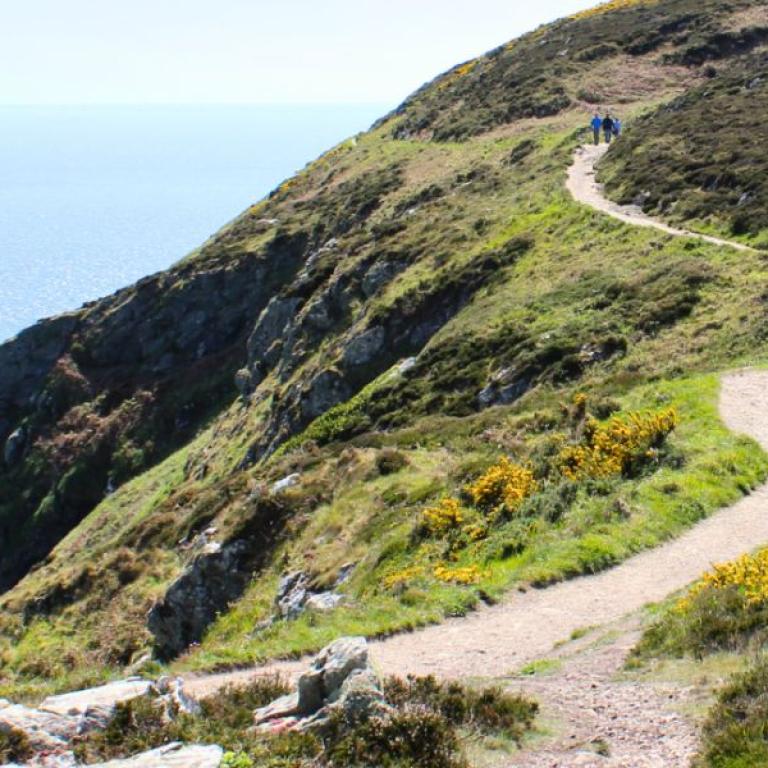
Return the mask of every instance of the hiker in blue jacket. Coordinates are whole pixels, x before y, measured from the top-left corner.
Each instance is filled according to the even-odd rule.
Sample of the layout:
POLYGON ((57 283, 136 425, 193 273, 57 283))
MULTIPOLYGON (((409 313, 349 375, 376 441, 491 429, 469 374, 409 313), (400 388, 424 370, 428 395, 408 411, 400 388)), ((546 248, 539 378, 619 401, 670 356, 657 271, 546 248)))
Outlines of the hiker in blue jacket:
POLYGON ((614 128, 614 122, 610 115, 611 114, 606 113, 606 115, 602 122, 602 126, 604 133, 606 143, 610 144, 613 136, 614 128))
POLYGON ((594 136, 594 144, 599 146, 600 140, 600 133, 602 126, 603 122, 598 112, 595 112, 594 118, 591 122, 591 126, 593 130, 594 136))

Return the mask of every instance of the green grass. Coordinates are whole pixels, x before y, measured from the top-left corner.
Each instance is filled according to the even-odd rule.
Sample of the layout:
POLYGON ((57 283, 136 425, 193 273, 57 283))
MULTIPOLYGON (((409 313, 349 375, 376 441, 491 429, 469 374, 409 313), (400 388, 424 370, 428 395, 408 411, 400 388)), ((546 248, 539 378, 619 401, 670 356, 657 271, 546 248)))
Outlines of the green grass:
POLYGON ((675 455, 682 457, 681 466, 667 466, 645 477, 612 483, 601 496, 581 491, 562 519, 553 523, 539 521, 535 535, 520 554, 498 558, 481 546, 460 552, 455 566, 479 566, 482 576, 476 587, 447 586, 430 577, 429 567, 398 595, 380 587, 383 575, 419 563, 420 553, 414 550, 410 536, 423 504, 391 509, 380 501, 376 507, 369 504, 387 487, 399 485, 404 493, 437 471, 446 490, 451 489, 451 466, 457 467, 450 451, 421 451, 410 456, 408 471, 350 488, 336 502, 318 511, 299 539, 288 546, 277 562, 296 561, 310 551, 318 573, 332 573, 344 556, 357 555, 360 559, 355 577, 346 588, 349 603, 330 614, 307 614, 292 622, 279 622, 255 635, 252 627, 271 613, 278 572, 257 579, 239 604, 215 623, 199 647, 176 665, 180 669, 205 669, 249 664, 278 656, 294 656, 320 648, 335 637, 348 634, 381 635, 438 621, 449 615, 462 615, 478 603, 480 593, 496 598, 515 584, 548 583, 577 575, 600 571, 675 535, 725 505, 733 502, 764 480, 768 471, 768 459, 752 440, 732 435, 718 422, 717 409, 718 378, 711 375, 649 385, 630 392, 623 400, 627 408, 638 409, 675 405, 682 421, 671 441, 675 455), (630 517, 613 513, 619 498, 631 511, 630 517), (341 544, 337 538, 341 531, 348 538, 341 544))
POLYGON ((200 271, 270 257, 276 237, 258 229, 261 218, 280 218, 282 235, 319 246, 335 235, 338 248, 317 261, 304 283, 289 281, 279 290, 301 294, 310 304, 338 290, 349 297, 321 333, 307 322, 293 327, 295 362, 271 369, 248 401, 223 398, 216 418, 183 447, 119 488, 67 535, 41 566, 3 597, 0 624, 0 690, 29 696, 116 674, 150 647, 144 615, 186 564, 178 543, 215 524, 220 540, 237 537, 254 517, 254 499, 279 478, 298 471, 303 481, 281 499, 287 510, 285 528, 262 544, 259 567, 243 596, 221 613, 199 646, 176 664, 178 669, 230 667, 314 650, 341 634, 380 635, 441 621, 520 584, 542 584, 603 569, 678 534, 764 480, 768 464, 755 443, 729 434, 717 420, 717 373, 739 363, 765 363, 768 335, 763 292, 768 270, 761 256, 633 228, 574 203, 562 187, 575 147, 584 139, 582 109, 562 109, 545 118, 508 123, 493 107, 510 103, 506 77, 515 72, 527 99, 543 65, 571 99, 590 82, 594 65, 575 56, 595 46, 595 35, 620 42, 624 57, 658 82, 625 106, 625 115, 640 113, 688 87, 688 80, 674 85, 653 51, 660 20, 691 14, 691 33, 709 34, 729 12, 729 4, 671 0, 656 8, 559 23, 481 62, 478 69, 414 98, 404 113, 313 162, 272 197, 230 223, 179 268, 200 271), (544 447, 550 432, 564 429, 560 406, 580 389, 605 411, 677 406, 682 422, 670 442, 672 460, 644 476, 567 490, 548 488, 531 520, 499 526, 482 546, 461 549, 453 566, 478 566, 480 583, 464 587, 437 583, 430 568, 398 593, 382 588, 384 576, 413 565, 433 565, 440 551, 420 551, 412 535, 424 507, 478 474, 503 454, 525 460, 544 447), (344 369, 344 345, 371 324, 405 322, 404 335, 434 310, 437 318, 420 343, 402 342, 403 355, 419 352, 417 366, 403 376, 387 374, 391 361, 376 360, 349 376, 348 386, 315 421, 304 417, 301 406, 316 376, 344 369), (319 586, 328 586, 344 563, 357 562, 343 606, 330 615, 309 615, 256 632, 256 625, 271 613, 278 577, 288 569, 305 568, 319 586), (403 269, 369 298, 360 293, 363 266, 381 259, 402 262, 403 269), (521 397, 483 410, 477 395, 503 372, 521 397), (486 107, 469 112, 464 89, 477 76, 488 86, 486 107), (423 119, 441 141, 391 136, 423 119), (380 459, 385 450, 401 453, 406 463, 397 471, 382 475, 380 459), (262 462, 258 451, 278 432, 282 447, 262 462), (128 583, 114 554, 133 552, 128 583), (561 50, 568 35, 572 58, 543 54, 561 50), (502 259, 510 243, 526 244, 502 259))

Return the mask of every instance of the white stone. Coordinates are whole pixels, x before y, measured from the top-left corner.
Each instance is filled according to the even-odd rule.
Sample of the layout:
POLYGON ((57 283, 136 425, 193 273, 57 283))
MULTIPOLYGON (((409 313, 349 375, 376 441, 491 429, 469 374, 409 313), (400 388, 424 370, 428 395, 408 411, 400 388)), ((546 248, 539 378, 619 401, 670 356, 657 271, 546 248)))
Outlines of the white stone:
POLYGON ((139 678, 127 678, 127 679, 106 684, 98 687, 47 697, 40 706, 40 710, 54 714, 75 716, 82 715, 95 711, 111 713, 117 703, 127 701, 147 694, 152 685, 152 681, 139 678))
POLYGON ((219 768, 223 757, 223 750, 217 746, 186 746, 179 743, 173 743, 163 747, 125 759, 116 760, 92 765, 91 768, 219 768))
POLYGON ((300 480, 300 476, 298 473, 294 473, 274 483, 271 487, 270 491, 273 495, 279 493, 298 484, 300 480))

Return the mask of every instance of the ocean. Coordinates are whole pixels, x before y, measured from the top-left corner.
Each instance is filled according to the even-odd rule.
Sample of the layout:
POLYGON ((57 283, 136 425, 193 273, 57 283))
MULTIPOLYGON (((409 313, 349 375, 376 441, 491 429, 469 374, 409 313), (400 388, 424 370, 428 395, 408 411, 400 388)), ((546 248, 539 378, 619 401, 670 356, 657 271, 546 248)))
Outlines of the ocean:
POLYGON ((58 107, 0 107, 0 343, 39 319, 77 307, 171 265, 309 161, 343 139, 367 128, 392 105, 373 105, 58 107))

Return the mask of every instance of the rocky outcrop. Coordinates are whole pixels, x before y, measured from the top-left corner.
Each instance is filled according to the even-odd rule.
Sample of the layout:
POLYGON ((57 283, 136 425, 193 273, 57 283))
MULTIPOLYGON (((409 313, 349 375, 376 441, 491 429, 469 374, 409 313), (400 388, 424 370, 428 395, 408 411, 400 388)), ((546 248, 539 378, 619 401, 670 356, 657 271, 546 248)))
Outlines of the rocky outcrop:
MULTIPOLYGON (((31 708, 0 699, 0 731, 22 733, 35 754, 30 766, 42 768, 65 768, 76 764, 71 751, 72 744, 78 736, 90 731, 104 728, 114 713, 118 704, 151 694, 169 721, 180 713, 199 714, 199 704, 185 693, 181 679, 160 678, 156 683, 139 678, 130 678, 93 688, 47 697, 38 708, 31 708)), ((171 762, 153 762, 147 757, 138 762, 115 760, 114 765, 143 766, 167 765, 172 766, 194 766, 195 762, 183 762, 184 758, 197 759, 194 750, 187 754, 176 748, 167 754, 171 762)), ((215 764, 200 762, 201 766, 215 764)), ((155 758, 163 755, 151 753, 155 758)))
MULTIPOLYGON (((418 354, 435 334, 468 303, 479 289, 502 277, 504 268, 511 265, 533 245, 528 238, 513 238, 499 248, 480 254, 462 268, 439 275, 428 285, 420 285, 399 297, 390 307, 373 312, 339 340, 329 365, 312 369, 290 386, 274 406, 263 434, 249 450, 244 463, 257 461, 273 452, 284 442, 331 408, 349 399, 362 388, 402 359, 418 354)), ((315 324, 327 315, 319 309, 329 304, 339 316, 346 312, 352 283, 347 284, 340 277, 331 282, 320 297, 314 299, 285 330, 286 345, 292 336, 307 338, 304 330, 309 319, 315 324)), ((281 362, 280 372, 291 369, 281 362)))
POLYGON ((305 731, 322 730, 334 712, 342 712, 348 722, 355 722, 363 718, 386 713, 390 708, 386 703, 377 678, 370 666, 367 642, 362 637, 341 638, 325 648, 315 657, 308 671, 301 675, 295 692, 255 711, 254 722, 258 730, 275 733, 288 730, 305 731))
MULTIPOLYGON (((331 611, 344 601, 343 595, 331 590, 322 590, 318 591, 313 589, 311 577, 305 571, 298 571, 287 574, 280 579, 275 603, 277 610, 277 615, 281 618, 294 619, 307 609, 322 613, 331 611)), ((341 584, 346 579, 352 566, 345 566, 336 582, 335 587, 341 584)))
POLYGON ((220 768, 223 756, 223 751, 219 746, 184 745, 180 743, 172 743, 159 748, 125 759, 106 762, 93 765, 92 768, 220 768))
POLYGON ((218 613, 241 595, 252 574, 245 563, 249 544, 241 540, 222 546, 215 542, 208 544, 202 552, 196 556, 179 577, 172 583, 162 600, 155 604, 148 614, 147 627, 153 636, 157 653, 162 658, 171 658, 179 654, 192 643, 200 640, 205 630, 214 620, 218 613))
POLYGON ((71 313, 36 324, 0 347, 0 497, 0 592, 14 584, 109 492, 138 472, 146 470, 189 439, 217 402, 233 397, 232 378, 245 359, 245 340, 263 309, 284 284, 291 282, 305 260, 306 233, 285 234, 277 230, 272 239, 255 252, 240 250, 224 258, 190 260, 71 313), (134 463, 120 460, 120 446, 135 445, 142 459, 134 463), (35 516, 47 496, 45 516, 35 516))

